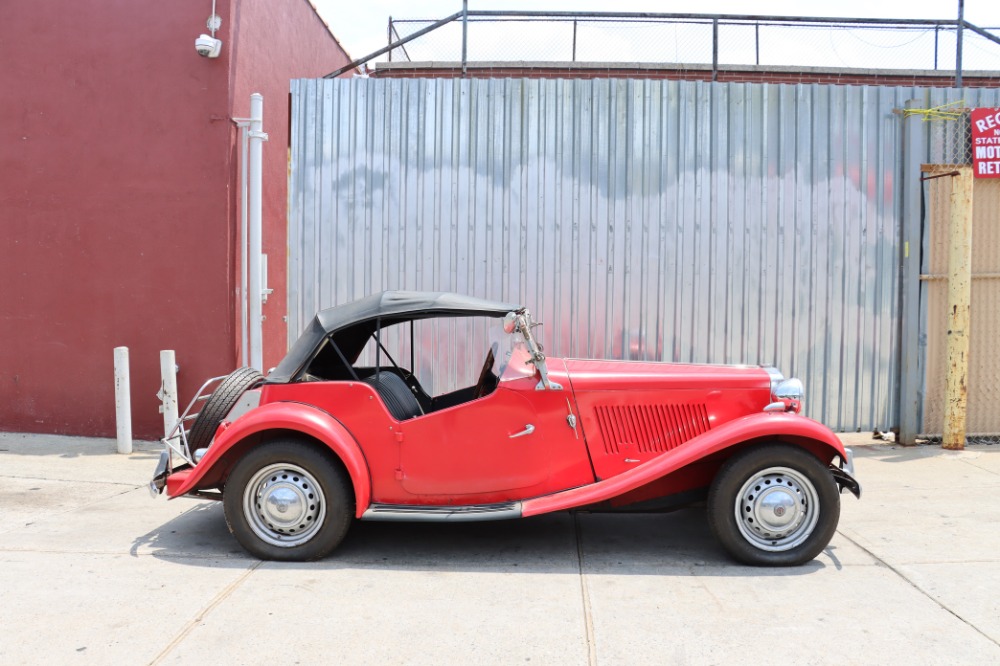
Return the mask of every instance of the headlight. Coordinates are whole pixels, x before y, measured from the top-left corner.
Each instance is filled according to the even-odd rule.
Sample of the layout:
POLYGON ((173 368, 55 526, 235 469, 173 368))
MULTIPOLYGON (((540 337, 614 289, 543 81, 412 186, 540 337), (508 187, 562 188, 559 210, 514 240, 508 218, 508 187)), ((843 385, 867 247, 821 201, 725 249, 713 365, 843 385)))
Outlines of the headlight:
POLYGON ((771 403, 765 407, 763 411, 774 412, 786 412, 791 411, 797 413, 801 410, 801 401, 804 395, 803 383, 797 378, 784 379, 783 375, 774 367, 765 368, 771 378, 771 403))
POLYGON ((779 400, 787 399, 792 400, 802 400, 804 393, 802 382, 796 378, 791 378, 782 381, 772 388, 772 399, 779 400))

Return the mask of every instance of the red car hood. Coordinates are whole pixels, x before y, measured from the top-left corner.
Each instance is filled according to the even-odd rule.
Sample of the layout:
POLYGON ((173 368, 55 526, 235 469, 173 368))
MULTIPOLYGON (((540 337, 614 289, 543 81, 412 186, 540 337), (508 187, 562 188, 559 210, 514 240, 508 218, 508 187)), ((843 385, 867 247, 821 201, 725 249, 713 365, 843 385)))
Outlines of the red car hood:
POLYGON ((574 391, 657 389, 769 389, 771 380, 768 372, 758 366, 740 366, 685 364, 607 360, 564 359, 565 369, 570 378, 574 391))

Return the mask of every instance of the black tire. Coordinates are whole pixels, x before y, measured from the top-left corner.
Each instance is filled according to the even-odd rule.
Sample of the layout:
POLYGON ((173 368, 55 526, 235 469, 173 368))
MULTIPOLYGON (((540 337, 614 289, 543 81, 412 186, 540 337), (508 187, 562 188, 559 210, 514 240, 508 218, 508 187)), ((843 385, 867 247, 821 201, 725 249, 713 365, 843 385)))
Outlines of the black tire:
POLYGON ((346 534, 354 514, 354 494, 348 474, 333 454, 299 440, 273 440, 252 449, 234 467, 225 484, 223 494, 224 513, 230 531, 247 551, 260 559, 286 561, 308 561, 323 558, 338 546, 346 534))
POLYGON ((243 393, 263 380, 263 375, 254 368, 244 367, 233 372, 224 379, 204 404, 187 435, 188 444, 192 453, 199 448, 207 448, 211 442, 220 423, 235 405, 243 393))
POLYGON ((795 566, 811 561, 829 544, 838 525, 840 512, 840 498, 839 489, 832 475, 823 463, 808 451, 790 445, 772 444, 749 449, 735 455, 724 464, 716 476, 709 493, 707 508, 710 527, 725 550, 738 561, 753 566, 795 566))

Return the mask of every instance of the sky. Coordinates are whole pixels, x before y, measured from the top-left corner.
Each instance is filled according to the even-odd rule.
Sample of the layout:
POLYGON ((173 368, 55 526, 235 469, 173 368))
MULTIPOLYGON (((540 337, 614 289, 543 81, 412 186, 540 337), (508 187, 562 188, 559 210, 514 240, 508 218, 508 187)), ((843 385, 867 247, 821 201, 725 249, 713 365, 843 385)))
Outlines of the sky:
MULTIPOLYGON (((923 0, 839 0, 835 3, 785 0, 701 0, 695 7, 689 2, 658 0, 617 0, 613 3, 594 0, 469 0, 469 8, 475 10, 515 10, 602 11, 680 13, 758 14, 782 16, 804 16, 953 19, 957 16, 958 0, 939 2, 923 0)), ((388 16, 398 19, 440 19, 462 9, 461 0, 427 0, 419 2, 400 0, 368 0, 364 3, 341 0, 312 0, 342 45, 352 57, 358 58, 385 46, 388 16)), ((996 0, 965 0, 965 16, 967 21, 980 26, 1000 26, 1000 2, 996 0)))

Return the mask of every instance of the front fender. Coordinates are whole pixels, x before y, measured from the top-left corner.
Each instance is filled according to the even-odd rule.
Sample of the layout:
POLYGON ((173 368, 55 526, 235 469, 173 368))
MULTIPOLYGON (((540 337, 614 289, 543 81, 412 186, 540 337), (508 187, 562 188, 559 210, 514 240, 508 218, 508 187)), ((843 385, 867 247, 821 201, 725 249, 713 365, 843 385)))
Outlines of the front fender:
POLYGON ((167 480, 167 489, 169 497, 177 497, 198 489, 203 480, 217 479, 224 471, 214 474, 216 466, 235 447, 249 437, 265 431, 278 430, 295 431, 316 439, 328 446, 341 460, 351 478, 355 496, 357 518, 369 507, 371 495, 371 482, 367 463, 360 448, 354 438, 340 422, 325 412, 304 404, 288 402, 274 402, 255 408, 230 424, 222 423, 213 442, 201 460, 195 467, 170 475, 167 480))
POLYGON ((763 412, 735 419, 694 438, 640 466, 599 482, 546 496, 524 501, 522 505, 522 515, 527 516, 574 508, 611 499, 672 473, 692 463, 735 445, 754 440, 783 441, 803 446, 827 463, 837 456, 846 461, 847 455, 842 443, 830 429, 815 421, 792 413, 769 413, 763 412))

